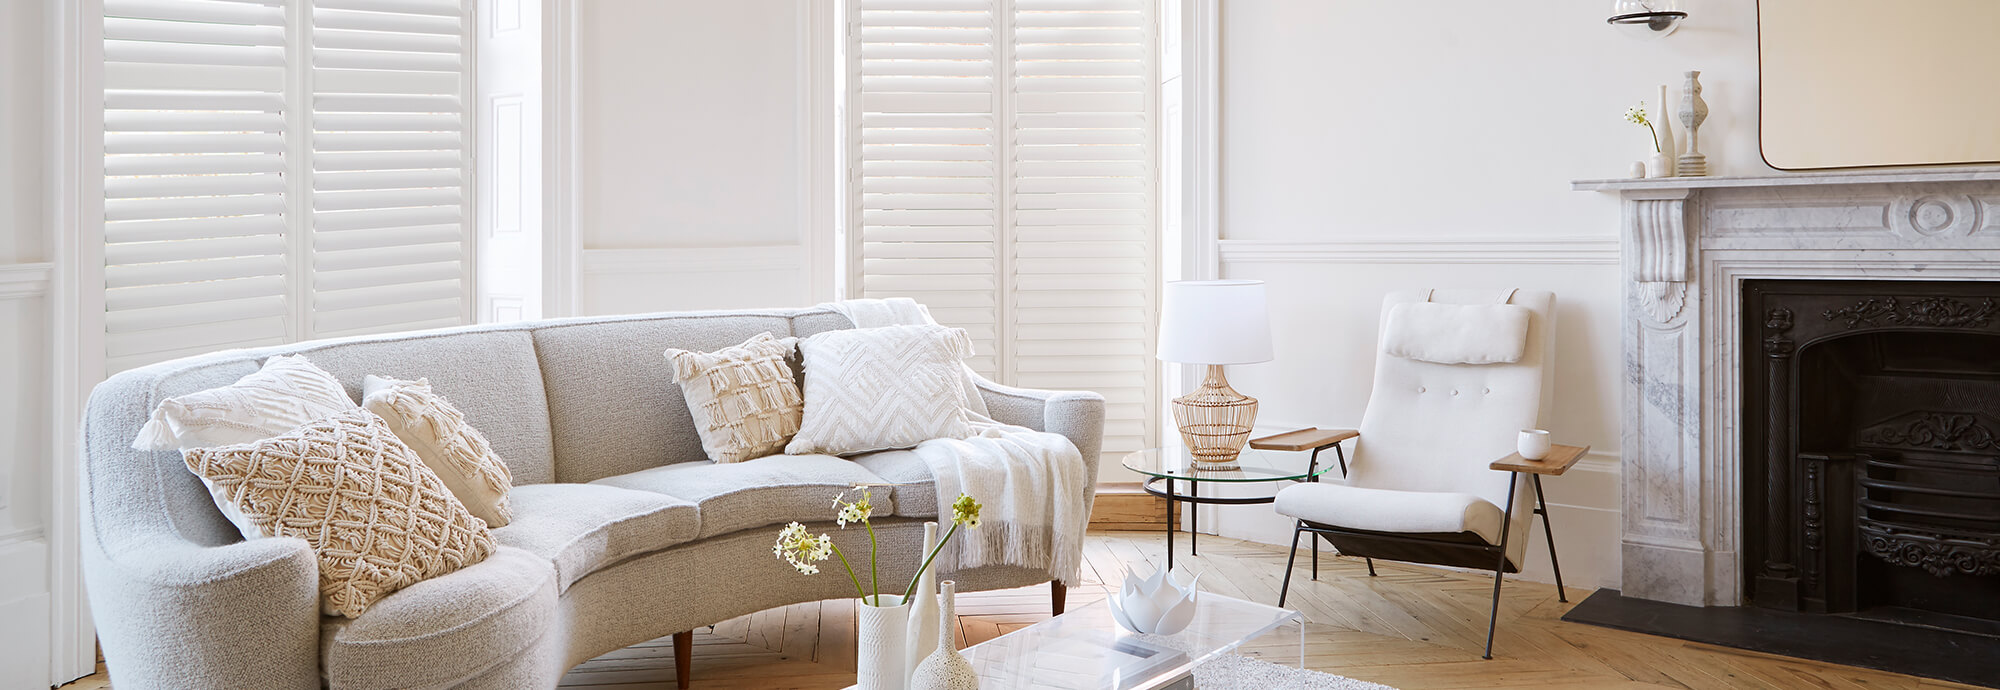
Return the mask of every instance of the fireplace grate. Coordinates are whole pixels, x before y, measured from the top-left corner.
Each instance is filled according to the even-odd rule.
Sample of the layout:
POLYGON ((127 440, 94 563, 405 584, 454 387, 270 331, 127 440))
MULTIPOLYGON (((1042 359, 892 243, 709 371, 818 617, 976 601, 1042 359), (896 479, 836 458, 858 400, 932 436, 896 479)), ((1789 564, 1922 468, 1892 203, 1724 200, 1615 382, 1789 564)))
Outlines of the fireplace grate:
POLYGON ((1863 547, 1870 553, 1894 565, 1921 568, 1937 576, 1960 574, 1978 576, 2000 574, 2000 489, 2000 457, 1956 455, 1944 459, 1910 458, 1890 453, 1859 453, 1860 465, 1857 483, 1864 490, 1855 502, 1860 509, 1857 522, 1863 547))

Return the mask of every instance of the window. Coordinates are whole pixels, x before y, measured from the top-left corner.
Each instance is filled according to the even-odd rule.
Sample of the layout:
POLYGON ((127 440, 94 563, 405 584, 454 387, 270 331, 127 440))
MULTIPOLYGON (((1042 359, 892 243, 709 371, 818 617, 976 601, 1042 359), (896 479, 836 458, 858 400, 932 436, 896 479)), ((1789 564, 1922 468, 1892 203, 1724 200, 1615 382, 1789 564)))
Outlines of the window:
POLYGON ((221 348, 460 324, 470 318, 469 152, 465 146, 469 89, 467 0, 104 0, 104 317, 107 372, 221 348))
POLYGON ((847 60, 847 292, 854 297, 910 297, 928 305, 939 322, 969 329, 976 343, 975 370, 1000 382, 1027 387, 1096 390, 1107 397, 1106 452, 1144 448, 1156 434, 1158 374, 1152 355, 1159 243, 1157 9, 1153 0, 849 0, 847 60))

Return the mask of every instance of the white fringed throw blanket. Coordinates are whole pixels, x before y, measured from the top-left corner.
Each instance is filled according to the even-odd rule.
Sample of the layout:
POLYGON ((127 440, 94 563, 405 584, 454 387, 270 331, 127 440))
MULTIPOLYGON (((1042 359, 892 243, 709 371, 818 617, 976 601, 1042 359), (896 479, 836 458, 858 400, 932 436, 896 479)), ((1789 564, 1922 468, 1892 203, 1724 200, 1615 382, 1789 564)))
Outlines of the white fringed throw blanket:
MULTIPOLYGON (((939 559, 939 573, 992 564, 1047 569, 1051 579, 1071 584, 1080 583, 1083 537, 1088 517, 1079 501, 1088 482, 1079 450, 1064 436, 997 422, 990 418, 968 370, 966 386, 968 412, 975 435, 964 439, 935 439, 921 443, 912 450, 926 462, 936 481, 941 523, 948 523, 951 504, 962 492, 982 504, 981 527, 960 532, 939 559)), ((923 306, 907 298, 852 300, 822 305, 849 318, 859 328, 936 323, 923 306)))

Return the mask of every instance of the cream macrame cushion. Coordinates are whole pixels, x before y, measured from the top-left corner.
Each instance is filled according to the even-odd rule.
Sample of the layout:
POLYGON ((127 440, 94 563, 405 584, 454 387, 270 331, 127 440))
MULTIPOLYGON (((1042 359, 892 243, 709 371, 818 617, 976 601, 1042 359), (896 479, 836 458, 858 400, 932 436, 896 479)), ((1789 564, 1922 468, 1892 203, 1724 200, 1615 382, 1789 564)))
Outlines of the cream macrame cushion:
MULTIPOLYGON (((271 356, 259 370, 230 385, 162 400, 133 443, 134 449, 154 451, 208 447, 251 442, 282 434, 304 424, 357 407, 336 378, 299 355, 271 356)), ((212 482, 203 479, 219 509, 247 540, 271 535, 261 532, 232 505, 212 482)))
POLYGON ((461 411, 431 389, 427 379, 408 381, 370 375, 365 377, 363 407, 381 417, 400 440, 412 450, 441 479, 448 490, 474 514, 494 529, 510 523, 512 512, 507 498, 513 482, 508 468, 492 450, 486 438, 466 422, 461 411))
POLYGON ((422 580, 446 574, 486 559, 496 545, 486 526, 446 489, 444 483, 371 411, 355 409, 318 420, 279 436, 244 444, 185 450, 186 466, 212 482, 258 527, 270 535, 305 539, 317 554, 322 609, 325 614, 355 617, 384 596, 422 580))
POLYGON ((964 402, 964 376, 960 362, 973 353, 966 330, 929 324, 829 331, 799 341, 804 371, 804 413, 800 431, 786 447, 786 453, 844 455, 914 446, 923 441, 940 438, 964 438, 972 434, 964 402))
POLYGON ((673 349, 664 351, 681 387, 706 454, 717 463, 731 463, 782 453, 800 426, 803 405, 800 392, 787 359, 796 347, 797 338, 777 338, 767 332, 753 337, 742 344, 707 353, 673 349))

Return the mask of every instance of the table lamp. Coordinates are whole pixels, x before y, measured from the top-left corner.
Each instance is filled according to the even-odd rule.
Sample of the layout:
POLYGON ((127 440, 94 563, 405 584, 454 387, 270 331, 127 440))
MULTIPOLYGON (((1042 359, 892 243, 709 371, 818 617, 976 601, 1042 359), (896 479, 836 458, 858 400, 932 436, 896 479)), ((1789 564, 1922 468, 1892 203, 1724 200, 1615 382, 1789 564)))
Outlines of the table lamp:
POLYGON ((1157 355, 1163 361, 1206 365, 1205 378, 1196 390, 1173 400, 1174 417, 1183 441, 1190 453, 1196 470, 1238 469, 1237 457, 1250 436, 1257 412, 1257 401, 1230 388, 1222 365, 1259 363, 1273 360, 1273 355, 1264 282, 1252 280, 1169 281, 1164 292, 1157 355))

